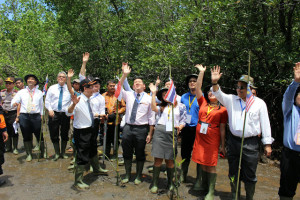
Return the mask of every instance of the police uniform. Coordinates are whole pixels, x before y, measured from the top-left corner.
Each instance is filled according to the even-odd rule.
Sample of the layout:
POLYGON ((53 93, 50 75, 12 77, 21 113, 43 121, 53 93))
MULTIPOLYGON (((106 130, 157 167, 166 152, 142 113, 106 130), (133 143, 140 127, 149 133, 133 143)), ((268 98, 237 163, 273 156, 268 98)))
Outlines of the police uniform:
MULTIPOLYGON (((0 107, 0 175, 4 174, 3 173, 2 166, 3 165, 5 160, 4 159, 5 146, 2 135, 3 133, 3 132, 7 131, 5 120, 3 114, 3 110, 1 104, 0 107)), ((4 184, 5 182, 4 180, 0 180, 0 186, 4 184)))

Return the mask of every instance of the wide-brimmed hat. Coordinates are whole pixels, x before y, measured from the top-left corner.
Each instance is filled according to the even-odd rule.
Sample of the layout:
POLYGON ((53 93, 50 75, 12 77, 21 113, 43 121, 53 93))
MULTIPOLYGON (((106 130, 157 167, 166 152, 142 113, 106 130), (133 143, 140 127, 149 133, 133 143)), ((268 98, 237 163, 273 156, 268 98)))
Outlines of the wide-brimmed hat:
POLYGON ((197 74, 191 74, 187 76, 185 80, 187 86, 189 84, 189 80, 192 78, 196 78, 197 80, 198 76, 197 74))
POLYGON ((36 81, 37 82, 36 85, 38 85, 39 84, 39 80, 38 79, 35 75, 31 74, 29 74, 25 76, 24 79, 27 84, 27 80, 29 77, 33 77, 36 81))
POLYGON ((94 77, 93 79, 95 82, 95 84, 98 83, 100 84, 100 78, 98 77, 94 77))
POLYGON ((72 83, 74 84, 75 83, 79 83, 80 85, 80 80, 78 79, 74 79, 72 83))
POLYGON ((252 85, 253 87, 254 83, 254 79, 250 76, 246 75, 242 75, 237 81, 239 82, 243 82, 248 83, 249 80, 249 85, 252 85))
POLYGON ((85 90, 82 88, 86 87, 90 87, 90 86, 95 84, 95 81, 90 79, 91 78, 87 78, 83 79, 80 83, 80 87, 81 91, 85 90))
POLYGON ((168 88, 164 88, 160 89, 157 93, 157 97, 161 102, 163 99, 162 94, 164 91, 168 91, 168 88))
POLYGON ((15 81, 16 80, 12 77, 7 77, 5 80, 5 82, 9 82, 14 83, 15 81))

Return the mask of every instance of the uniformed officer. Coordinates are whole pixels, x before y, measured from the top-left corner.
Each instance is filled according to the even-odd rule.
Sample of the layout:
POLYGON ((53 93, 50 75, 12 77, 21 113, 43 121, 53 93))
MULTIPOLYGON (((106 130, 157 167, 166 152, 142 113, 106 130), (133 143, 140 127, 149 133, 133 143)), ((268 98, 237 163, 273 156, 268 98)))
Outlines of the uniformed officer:
POLYGON ((18 148, 17 150, 18 142, 18 132, 15 132, 14 127, 13 129, 13 124, 17 119, 17 106, 11 106, 11 102, 14 97, 17 93, 17 90, 14 89, 15 84, 15 80, 13 77, 9 77, 5 79, 5 85, 6 89, 2 90, 1 93, 3 111, 6 123, 7 131, 9 136, 8 140, 6 144, 6 151, 10 153, 13 149, 13 152, 16 156, 18 153, 18 148))
MULTIPOLYGON (((4 157, 5 147, 4 143, 7 141, 8 137, 6 125, 5 120, 3 114, 3 109, 1 105, 0 106, 0 175, 3 174, 2 166, 4 163, 4 157)), ((5 185, 5 180, 0 179, 0 188, 4 183, 5 185)))

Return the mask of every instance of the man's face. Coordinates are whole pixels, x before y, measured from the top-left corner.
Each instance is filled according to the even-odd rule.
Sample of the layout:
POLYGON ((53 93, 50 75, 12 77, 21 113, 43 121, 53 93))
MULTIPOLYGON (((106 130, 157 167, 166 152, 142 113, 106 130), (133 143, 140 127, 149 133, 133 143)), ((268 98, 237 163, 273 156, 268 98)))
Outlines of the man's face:
POLYGON ((300 94, 299 92, 296 98, 296 102, 295 102, 298 107, 300 107, 300 94))
POLYGON ((257 96, 257 93, 255 89, 251 89, 251 91, 253 95, 253 96, 257 96))
POLYGON ((107 89, 109 93, 114 93, 115 91, 115 85, 117 84, 113 83, 109 83, 107 86, 107 89))
POLYGON ((196 84, 197 80, 195 77, 193 77, 189 79, 189 84, 188 82, 189 88, 190 89, 195 89, 196 88, 196 84))
POLYGON ((240 82, 237 83, 237 87, 236 90, 238 95, 241 99, 245 99, 247 95, 247 83, 243 82, 238 81, 240 82))
POLYGON ((93 92, 95 93, 100 91, 100 85, 101 84, 97 83, 93 85, 93 92))
POLYGON ((136 91, 144 91, 145 87, 145 85, 141 79, 136 79, 134 80, 133 89, 136 91))
POLYGON ((171 82, 169 81, 165 83, 165 88, 168 88, 169 89, 171 85, 171 82))
POLYGON ((89 98, 90 97, 93 95, 94 86, 96 85, 91 85, 87 88, 88 87, 84 87, 84 95, 89 98))
POLYGON ((24 83, 19 80, 15 82, 17 88, 19 89, 23 89, 24 87, 24 83))
POLYGON ((80 88, 80 84, 75 82, 74 84, 73 82, 73 87, 77 92, 80 88))
POLYGON ((15 84, 11 82, 5 82, 5 86, 7 90, 12 90, 14 88, 15 84))
POLYGON ((36 81, 33 77, 29 77, 27 80, 27 85, 30 86, 35 86, 37 82, 36 81))
POLYGON ((66 75, 62 73, 60 73, 59 75, 58 73, 57 80, 58 84, 60 85, 64 85, 66 81, 66 75))

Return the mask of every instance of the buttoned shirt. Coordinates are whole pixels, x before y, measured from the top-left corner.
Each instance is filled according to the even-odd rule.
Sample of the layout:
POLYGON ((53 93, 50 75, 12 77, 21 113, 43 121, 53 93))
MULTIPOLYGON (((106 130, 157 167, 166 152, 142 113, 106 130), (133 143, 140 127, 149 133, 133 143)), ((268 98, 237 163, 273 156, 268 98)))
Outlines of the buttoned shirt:
POLYGON ((66 111, 66 115, 69 116, 74 115, 73 126, 74 128, 78 129, 82 129, 87 128, 92 126, 92 122, 89 110, 88 103, 88 99, 83 93, 80 95, 80 99, 79 101, 76 105, 74 109, 73 113, 68 113, 68 111, 66 111))
POLYGON ((58 105, 61 88, 62 87, 58 84, 54 84, 56 85, 52 85, 47 92, 45 103, 45 107, 50 111, 62 112, 66 112, 71 102, 71 96, 69 92, 66 84, 63 85, 63 92, 62 105, 62 109, 60 110, 58 110, 58 105))
POLYGON ((283 98, 282 107, 284 119, 284 129, 283 142, 284 146, 295 151, 296 151, 300 152, 300 145, 296 145, 295 140, 295 139, 297 132, 300 117, 299 116, 299 112, 297 107, 294 103, 294 97, 296 92, 299 85, 300 84, 294 81, 289 85, 289 86, 285 92, 283 98))
MULTIPOLYGON (((180 125, 185 125, 186 123, 186 108, 184 104, 180 103, 179 102, 175 108, 174 106, 174 127, 176 127, 180 125)), ((169 105, 164 108, 163 112, 161 112, 161 107, 159 106, 157 106, 158 111, 157 115, 158 117, 157 124, 166 125, 167 122, 172 122, 172 107, 173 106, 169 105)))
POLYGON ((137 93, 135 92, 126 91, 122 89, 121 92, 122 92, 122 96, 124 100, 126 103, 126 110, 125 119, 127 124, 136 125, 144 125, 148 124, 151 125, 155 125, 155 113, 151 108, 151 100, 152 100, 150 96, 144 92, 140 93, 139 104, 137 110, 135 123, 130 123, 130 119, 132 110, 134 103, 136 100, 137 93))
POLYGON ((4 110, 5 111, 13 111, 17 110, 17 106, 11 106, 11 102, 13 98, 14 98, 18 91, 14 89, 9 93, 8 93, 6 89, 5 89, 0 92, 1 98, 1 103, 4 110))
POLYGON ((187 114, 187 115, 191 115, 191 122, 186 124, 186 126, 192 127, 196 127, 198 123, 198 122, 199 105, 198 104, 196 95, 194 95, 190 92, 186 92, 188 93, 183 94, 181 98, 181 103, 182 103, 186 106, 187 114))
MULTIPOLYGON (((107 114, 114 114, 116 111, 116 105, 117 99, 114 94, 110 94, 109 96, 108 92, 106 92, 101 95, 104 97, 105 101, 105 108, 107 108, 107 114)), ((118 113, 119 115, 124 113, 126 109, 126 105, 124 100, 122 99, 118 104, 118 113)), ((115 123, 114 122, 110 122, 107 124, 111 125, 115 123)), ((117 123, 120 123, 121 119, 121 117, 119 117, 119 122, 117 123)))
MULTIPOLYGON (((250 137, 257 136, 262 132, 262 144, 271 144, 275 140, 271 136, 271 131, 270 124, 267 107, 264 101, 258 97, 254 97, 254 102, 247 113, 245 127, 244 137, 246 138, 250 137)), ((235 95, 227 94, 223 93, 220 88, 218 91, 211 93, 217 98, 220 103, 226 107, 228 114, 228 120, 231 133, 236 136, 242 138, 243 130, 239 127, 243 127, 245 116, 246 111, 245 110, 246 103, 239 97, 235 95)))
POLYGON ((20 113, 26 113, 33 114, 40 113, 40 115, 43 115, 43 95, 42 91, 36 88, 34 88, 31 90, 27 87, 24 89, 20 90, 12 100, 11 105, 15 104, 16 103, 21 103, 20 113), (29 112, 27 111, 28 107, 29 98, 32 98, 32 102, 30 108, 31 106, 31 111, 29 112))
MULTIPOLYGON (((104 115, 105 113, 105 100, 103 96, 98 92, 94 93, 93 94, 90 98, 91 104, 91 108, 93 112, 94 117, 96 115, 104 115)), ((97 118, 96 116, 95 118, 97 118)))

